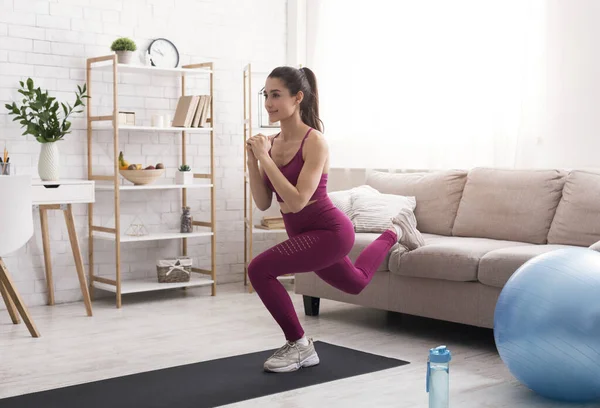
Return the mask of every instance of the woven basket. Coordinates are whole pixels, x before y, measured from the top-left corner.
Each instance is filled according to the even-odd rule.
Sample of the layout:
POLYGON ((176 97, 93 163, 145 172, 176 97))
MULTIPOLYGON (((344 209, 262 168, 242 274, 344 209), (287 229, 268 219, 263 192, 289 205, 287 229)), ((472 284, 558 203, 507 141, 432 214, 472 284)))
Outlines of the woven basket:
POLYGON ((178 257, 180 258, 160 260, 157 263, 157 274, 159 283, 168 283, 189 282, 192 271, 192 259, 185 257, 178 257))
POLYGON ((120 174, 126 179, 131 182, 135 185, 145 185, 153 183, 155 181, 164 173, 165 169, 153 169, 151 170, 119 170, 120 174))

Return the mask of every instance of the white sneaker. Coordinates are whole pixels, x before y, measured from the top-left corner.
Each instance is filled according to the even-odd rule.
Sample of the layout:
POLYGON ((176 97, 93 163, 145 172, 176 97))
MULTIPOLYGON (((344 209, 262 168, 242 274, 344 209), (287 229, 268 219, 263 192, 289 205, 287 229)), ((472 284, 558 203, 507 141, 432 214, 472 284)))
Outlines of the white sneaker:
POLYGON ((421 234, 417 229, 417 221, 413 212, 407 209, 402 209, 392 220, 393 224, 400 227, 402 233, 399 239, 400 244, 404 245, 409 250, 414 250, 426 244, 421 234))
POLYGON ((308 340, 308 345, 303 345, 297 342, 288 342, 274 353, 264 364, 264 370, 270 372, 275 372, 279 373, 284 372, 292 372, 304 367, 316 366, 320 361, 315 349, 313 341, 310 337, 308 340))

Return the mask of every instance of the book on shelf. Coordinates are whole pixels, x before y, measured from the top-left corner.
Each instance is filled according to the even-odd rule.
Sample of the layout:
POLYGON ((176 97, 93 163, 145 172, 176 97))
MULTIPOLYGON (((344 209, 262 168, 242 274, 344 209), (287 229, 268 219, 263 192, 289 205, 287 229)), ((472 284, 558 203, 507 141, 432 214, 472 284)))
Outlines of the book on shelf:
POLYGON ((285 227, 282 217, 269 217, 265 216, 261 221, 261 225, 256 225, 257 228, 262 229, 284 229, 285 227))
POLYGON ((210 109, 211 95, 184 95, 179 98, 173 119, 172 126, 175 127, 205 127, 207 122, 208 116, 210 109))

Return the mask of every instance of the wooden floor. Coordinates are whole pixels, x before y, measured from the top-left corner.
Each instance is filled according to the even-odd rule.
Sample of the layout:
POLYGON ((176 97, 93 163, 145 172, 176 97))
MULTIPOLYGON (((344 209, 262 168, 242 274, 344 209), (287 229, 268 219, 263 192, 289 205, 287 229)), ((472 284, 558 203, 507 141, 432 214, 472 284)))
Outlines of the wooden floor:
MULTIPOLYGON (((23 324, 13 325, 4 310, 0 314, 0 398, 140 372, 279 347, 285 342, 282 335, 256 294, 247 294, 242 284, 219 285, 217 296, 212 298, 206 288, 126 295, 122 309, 115 309, 113 297, 94 301, 94 317, 86 317, 83 303, 67 304, 29 309, 43 337, 37 339, 31 338, 23 324)), ((307 334, 315 339, 374 353, 410 361, 410 365, 367 375, 341 380, 230 405, 237 407, 427 407, 427 395, 424 391, 427 349, 445 343, 453 353, 451 368, 451 408, 518 407, 589 407, 598 405, 570 405, 551 402, 538 397, 516 382, 504 367, 495 350, 492 331, 396 314, 323 300, 319 318, 304 316, 301 297, 289 289, 307 334)))

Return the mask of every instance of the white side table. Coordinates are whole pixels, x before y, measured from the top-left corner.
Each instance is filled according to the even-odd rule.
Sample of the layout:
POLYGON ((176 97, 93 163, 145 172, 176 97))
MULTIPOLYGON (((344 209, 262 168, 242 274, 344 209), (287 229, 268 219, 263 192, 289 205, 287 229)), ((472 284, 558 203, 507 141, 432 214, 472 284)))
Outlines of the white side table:
POLYGON ((95 192, 94 181, 84 180, 60 180, 51 182, 32 179, 32 204, 39 207, 40 213, 43 246, 48 292, 48 305, 54 305, 54 289, 52 273, 47 215, 47 210, 62 210, 64 214, 81 290, 88 316, 92 316, 92 310, 90 296, 85 276, 82 256, 78 241, 72 209, 72 204, 81 203, 90 203, 95 201, 95 192))

